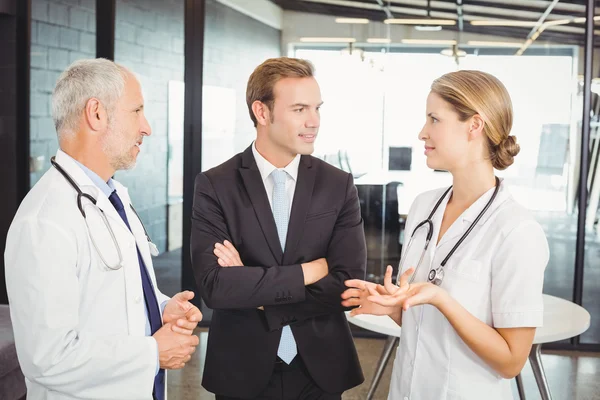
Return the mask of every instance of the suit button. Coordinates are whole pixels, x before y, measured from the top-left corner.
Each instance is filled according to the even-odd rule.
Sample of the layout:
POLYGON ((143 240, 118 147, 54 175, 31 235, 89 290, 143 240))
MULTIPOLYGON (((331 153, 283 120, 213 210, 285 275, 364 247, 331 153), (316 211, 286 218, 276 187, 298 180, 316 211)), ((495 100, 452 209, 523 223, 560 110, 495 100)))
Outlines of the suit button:
POLYGON ((140 297, 139 295, 135 297, 134 302, 137 304, 141 302, 141 295, 140 297))

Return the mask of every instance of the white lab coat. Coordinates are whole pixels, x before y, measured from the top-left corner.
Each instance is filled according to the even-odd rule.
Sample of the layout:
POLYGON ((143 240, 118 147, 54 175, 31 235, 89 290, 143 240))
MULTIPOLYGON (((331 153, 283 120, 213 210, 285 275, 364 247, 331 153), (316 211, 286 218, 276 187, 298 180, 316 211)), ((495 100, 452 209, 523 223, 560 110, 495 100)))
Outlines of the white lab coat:
MULTIPOLYGON (((59 150, 55 160, 75 180, 82 190, 96 198, 98 207, 103 210, 120 246, 124 266, 116 271, 107 269, 92 244, 85 221, 76 204, 77 193, 57 170, 51 167, 23 200, 9 230, 5 252, 6 280, 18 358, 26 380, 29 400, 97 399, 124 400, 151 399, 157 364, 157 344, 154 338, 145 336, 145 307, 136 244, 139 248, 155 288, 156 281, 148 242, 140 221, 129 207, 130 199, 126 188, 114 181, 115 187, 124 205, 133 234, 128 229, 108 199, 74 161, 59 150)), ((106 227, 90 207, 86 207, 90 229, 98 233, 99 247, 106 250, 106 257, 115 262, 116 253, 106 227)), ((169 299, 156 289, 159 304, 169 299)), ((83 204, 91 204, 85 198, 83 204)))
MULTIPOLYGON (((516 202, 503 181, 493 203, 449 260, 444 269, 445 276, 441 286, 476 318, 494 328, 539 327, 543 322, 543 304, 542 291, 544 271, 549 257, 548 245, 544 232, 531 213, 516 202)), ((512 399, 510 381, 502 378, 466 345, 442 313, 431 305, 415 306, 403 313, 401 338, 394 364, 389 395, 389 400, 501 400, 512 399)), ((432 220, 434 228, 430 246, 416 275, 415 282, 424 282, 431 268, 437 268, 478 215, 492 195, 494 189, 490 189, 457 219, 436 246, 443 215, 450 195, 441 203, 432 220)), ((419 195, 411 208, 406 225, 405 244, 419 223, 426 219, 445 189, 439 189, 419 195)), ((403 271, 416 264, 424 246, 426 228, 415 233, 415 238, 403 267, 403 271)))

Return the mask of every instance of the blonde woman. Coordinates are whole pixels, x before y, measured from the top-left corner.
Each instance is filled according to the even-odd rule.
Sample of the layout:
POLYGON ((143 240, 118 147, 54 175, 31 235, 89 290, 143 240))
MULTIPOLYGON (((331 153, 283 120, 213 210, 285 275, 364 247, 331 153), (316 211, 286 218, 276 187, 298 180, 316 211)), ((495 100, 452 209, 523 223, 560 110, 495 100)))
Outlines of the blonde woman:
POLYGON ((428 168, 448 170, 453 176, 453 187, 429 191, 418 196, 411 207, 406 224, 406 237, 397 285, 392 283, 392 268, 388 266, 383 286, 359 280, 346 281, 347 290, 342 295, 344 307, 357 306, 351 314, 389 315, 403 329, 393 370, 389 399, 441 400, 464 399, 474 400, 513 399, 509 379, 519 374, 531 349, 536 327, 541 326, 543 318, 542 286, 544 272, 549 255, 545 234, 530 212, 514 200, 506 183, 495 177, 494 169, 503 170, 510 166, 520 150, 515 137, 510 135, 513 117, 511 100, 503 84, 492 75, 477 71, 459 71, 446 74, 433 82, 426 106, 426 122, 418 138, 424 142, 428 168))

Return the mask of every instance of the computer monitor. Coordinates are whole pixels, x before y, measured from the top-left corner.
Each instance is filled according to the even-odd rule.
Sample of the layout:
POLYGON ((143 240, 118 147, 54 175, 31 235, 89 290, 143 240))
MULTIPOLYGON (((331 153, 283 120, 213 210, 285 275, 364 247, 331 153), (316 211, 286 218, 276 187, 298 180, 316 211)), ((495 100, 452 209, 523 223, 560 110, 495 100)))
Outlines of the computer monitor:
POLYGON ((407 171, 411 170, 412 156, 412 147, 389 147, 389 170, 394 170, 407 171))

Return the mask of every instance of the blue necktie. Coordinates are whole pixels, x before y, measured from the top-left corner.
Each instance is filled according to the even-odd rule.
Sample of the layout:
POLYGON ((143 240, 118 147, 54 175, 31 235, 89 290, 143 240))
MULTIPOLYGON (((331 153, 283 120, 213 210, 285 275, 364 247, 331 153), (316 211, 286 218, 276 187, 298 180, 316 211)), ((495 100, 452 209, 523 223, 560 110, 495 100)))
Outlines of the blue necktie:
MULTIPOLYGON (((151 332, 152 335, 161 328, 162 324, 157 298, 153 289, 150 277, 140 252, 136 245, 141 276, 144 298, 150 322, 151 332)), ((165 374, 164 369, 160 369, 155 378, 153 394, 154 399, 159 400, 164 400, 165 386, 164 378, 165 374)), ((115 189, 108 198, 126 225, 131 230, 122 201, 118 196, 115 189)))
MULTIPOLYGON (((289 220, 289 199, 286 193, 285 184, 286 184, 287 174, 284 170, 274 170, 271 174, 274 184, 272 196, 272 202, 273 214, 277 229, 278 235, 282 250, 285 251, 285 246, 289 220)), ((283 328, 277 355, 289 365, 297 354, 297 346, 290 327, 286 325, 283 328)))

